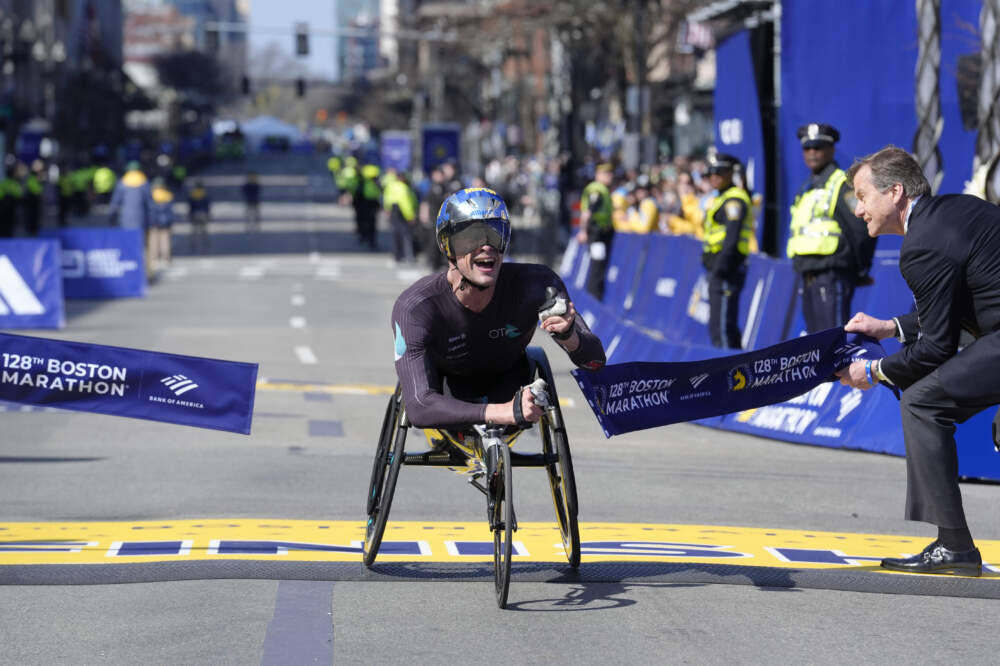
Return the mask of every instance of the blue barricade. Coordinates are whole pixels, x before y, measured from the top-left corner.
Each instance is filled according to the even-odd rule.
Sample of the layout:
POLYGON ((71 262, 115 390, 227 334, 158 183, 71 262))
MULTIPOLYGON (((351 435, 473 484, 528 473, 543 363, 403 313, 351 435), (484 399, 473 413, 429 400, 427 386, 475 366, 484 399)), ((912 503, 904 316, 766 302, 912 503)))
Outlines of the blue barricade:
POLYGON ((1 240, 0 245, 0 329, 22 329, 61 328, 65 326, 65 318, 62 280, 60 270, 60 248, 57 240, 1 240))
POLYGON ((642 234, 626 233, 616 233, 612 242, 610 258, 606 272, 603 302, 615 311, 627 316, 634 303, 633 292, 643 264, 646 259, 650 236, 642 234))
POLYGON ((94 299, 144 297, 146 292, 146 280, 143 256, 143 231, 138 229, 96 228, 47 229, 43 235, 58 237, 62 245, 63 291, 67 299, 94 299))

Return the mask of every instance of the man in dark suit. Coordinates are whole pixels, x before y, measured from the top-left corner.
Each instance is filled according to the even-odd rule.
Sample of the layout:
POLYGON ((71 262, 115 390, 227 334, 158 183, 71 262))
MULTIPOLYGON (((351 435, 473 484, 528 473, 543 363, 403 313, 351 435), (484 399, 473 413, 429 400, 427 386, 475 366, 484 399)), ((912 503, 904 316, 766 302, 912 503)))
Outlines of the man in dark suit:
POLYGON ((915 158, 892 145, 857 161, 847 173, 859 202, 854 213, 865 221, 870 235, 903 234, 899 268, 914 296, 916 312, 883 321, 859 312, 844 328, 882 339, 895 335, 906 345, 898 352, 879 361, 858 361, 841 373, 841 383, 865 390, 882 381, 902 388, 901 415, 907 454, 906 519, 932 523, 938 527, 938 538, 917 555, 907 558, 886 558, 881 566, 900 571, 980 576, 982 561, 966 522, 958 480, 955 425, 1000 402, 1000 374, 996 370, 1000 357, 1000 208, 970 195, 931 196, 929 185, 915 158), (964 329, 976 339, 959 352, 959 338, 964 329))

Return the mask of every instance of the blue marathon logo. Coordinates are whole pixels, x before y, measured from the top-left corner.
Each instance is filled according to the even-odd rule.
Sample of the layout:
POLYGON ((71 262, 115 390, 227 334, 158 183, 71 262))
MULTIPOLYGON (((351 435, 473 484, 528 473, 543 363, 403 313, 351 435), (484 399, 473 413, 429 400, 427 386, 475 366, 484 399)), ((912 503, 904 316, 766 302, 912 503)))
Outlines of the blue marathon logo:
POLYGON ((45 314, 46 309, 7 256, 0 254, 0 315, 38 315, 45 314))

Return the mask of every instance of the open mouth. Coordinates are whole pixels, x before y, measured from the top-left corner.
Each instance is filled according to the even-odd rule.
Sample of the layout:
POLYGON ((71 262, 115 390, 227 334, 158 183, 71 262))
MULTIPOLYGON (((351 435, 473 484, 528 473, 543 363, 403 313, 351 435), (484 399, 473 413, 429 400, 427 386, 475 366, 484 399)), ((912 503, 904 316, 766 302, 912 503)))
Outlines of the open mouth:
POLYGON ((480 257, 473 260, 473 265, 478 268, 484 270, 490 270, 494 269, 497 263, 497 259, 494 257, 480 257))

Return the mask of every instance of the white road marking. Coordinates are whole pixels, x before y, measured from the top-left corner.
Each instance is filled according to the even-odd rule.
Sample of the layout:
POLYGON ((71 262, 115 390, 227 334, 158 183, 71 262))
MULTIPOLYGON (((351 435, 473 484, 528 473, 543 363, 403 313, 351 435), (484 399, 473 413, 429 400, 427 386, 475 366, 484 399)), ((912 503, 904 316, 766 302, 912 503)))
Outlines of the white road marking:
POLYGON ((240 269, 239 274, 239 279, 259 279, 263 277, 264 273, 264 268, 261 266, 245 266, 240 269))
POLYGON ((319 361, 309 346, 295 346, 294 351, 299 361, 304 364, 315 364, 319 361))
POLYGON ((299 316, 294 316, 290 318, 289 323, 292 328, 296 328, 301 329, 306 327, 306 321, 305 317, 299 316))
POLYGON ((340 265, 331 264, 329 265, 320 265, 317 269, 315 275, 316 279, 336 279, 340 277, 341 273, 340 265))
POLYGON ((291 298, 291 305, 299 307, 305 305, 305 296, 301 294, 293 294, 291 298))

